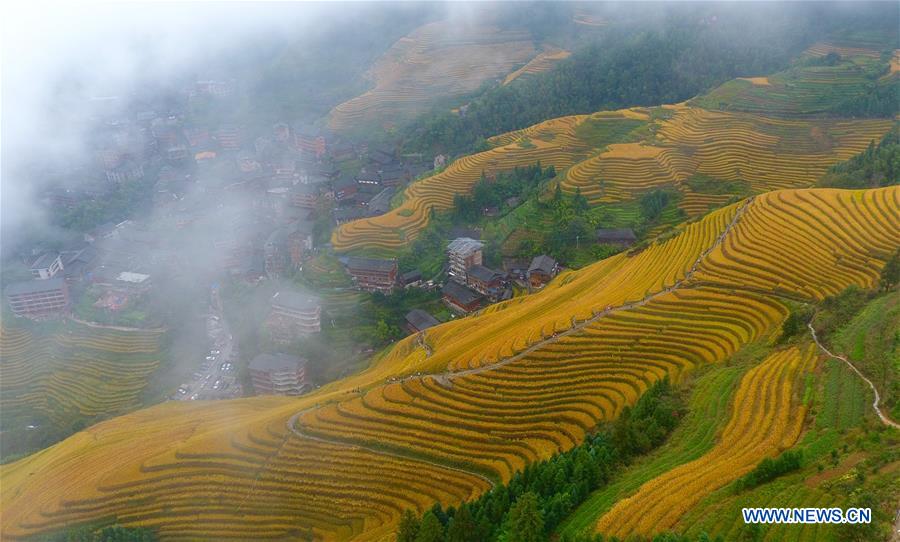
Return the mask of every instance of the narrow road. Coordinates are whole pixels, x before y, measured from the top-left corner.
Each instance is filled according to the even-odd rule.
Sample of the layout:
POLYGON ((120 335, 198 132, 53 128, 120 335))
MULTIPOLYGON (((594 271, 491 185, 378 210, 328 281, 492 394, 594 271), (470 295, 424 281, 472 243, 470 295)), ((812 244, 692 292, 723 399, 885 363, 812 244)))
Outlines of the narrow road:
MULTIPOLYGON (((750 197, 737 211, 732 219, 710 247, 700 254, 683 278, 663 289, 640 300, 615 307, 609 307, 588 319, 574 325, 566 331, 538 341, 519 353, 493 363, 470 369, 458 371, 446 371, 438 373, 410 375, 402 379, 396 379, 392 382, 401 382, 416 379, 432 378, 444 386, 451 386, 453 378, 492 370, 518 360, 537 350, 562 338, 579 332, 589 325, 610 314, 643 306, 658 297, 675 291, 692 278, 702 261, 716 248, 721 244, 728 234, 738 222, 755 197, 750 197)), ((318 407, 318 406, 305 409, 292 415, 287 422, 287 428, 295 435, 325 443, 357 447, 374 453, 419 461, 438 467, 476 476, 484 480, 494 487, 494 481, 478 473, 417 457, 395 453, 357 443, 352 445, 342 441, 323 438, 306 433, 297 427, 297 419, 305 413, 318 407)), ((416 341, 425 351, 426 357, 430 357, 434 352, 424 339, 424 335, 420 333, 416 341)))
POLYGON ((885 425, 900 429, 900 425, 893 421, 882 412, 879 406, 880 400, 880 394, 872 382, 859 371, 857 367, 845 356, 832 353, 820 342, 812 325, 812 321, 808 325, 811 335, 818 348, 828 356, 832 358, 841 360, 847 364, 861 379, 867 383, 874 393, 874 399, 872 407, 880 420, 885 425))
MULTIPOLYGON (((565 337, 575 334, 604 317, 617 312, 626 311, 643 306, 657 298, 668 294, 678 289, 691 279, 696 272, 700 264, 714 249, 718 247, 727 235, 736 224, 754 198, 752 196, 740 207, 731 221, 711 246, 699 255, 683 278, 669 286, 638 301, 627 303, 613 307, 609 307, 587 319, 575 324, 567 330, 536 342, 524 350, 516 354, 492 363, 469 369, 422 375, 411 375, 397 381, 405 381, 429 377, 448 382, 457 377, 477 374, 498 368, 519 360, 545 346, 556 342, 565 337)), ((431 355, 432 351, 429 347, 426 351, 427 357, 431 355)))

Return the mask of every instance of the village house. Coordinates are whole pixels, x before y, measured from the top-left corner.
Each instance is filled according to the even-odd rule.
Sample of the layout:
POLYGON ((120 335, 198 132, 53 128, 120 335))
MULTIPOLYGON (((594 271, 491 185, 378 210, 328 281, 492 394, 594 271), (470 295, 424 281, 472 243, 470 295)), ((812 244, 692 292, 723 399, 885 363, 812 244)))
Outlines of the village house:
POLYGON ((215 138, 220 148, 224 150, 233 151, 239 150, 241 146, 241 132, 239 128, 232 126, 224 126, 215 131, 215 138))
POLYGON ((89 277, 93 265, 97 257, 97 250, 90 244, 84 243, 84 244, 65 248, 60 254, 63 261, 63 269, 65 278, 68 283, 80 282, 89 277))
POLYGON ((358 184, 363 186, 367 185, 376 186, 380 187, 382 183, 381 178, 377 172, 372 172, 360 171, 355 177, 358 184))
POLYGON ((339 202, 350 200, 355 197, 359 189, 359 185, 353 177, 342 177, 334 182, 333 188, 335 200, 339 202))
POLYGON ((405 326, 410 333, 417 333, 439 324, 439 321, 426 311, 419 309, 414 309, 406 314, 405 319, 406 323, 405 326))
POLYGON ((64 269, 60 253, 53 251, 46 251, 36 257, 32 262, 30 266, 30 272, 35 279, 45 280, 53 278, 58 272, 64 269))
POLYGON ((212 143, 208 129, 204 128, 190 127, 185 127, 183 130, 183 134, 189 146, 193 149, 206 149, 211 147, 212 143))
POLYGON ((413 270, 408 272, 404 273, 400 276, 400 285, 407 288, 420 284, 422 280, 422 273, 418 270, 413 270))
POLYGON ((483 256, 483 243, 474 239, 467 237, 458 237, 448 244, 449 275, 451 279, 462 284, 466 284, 467 270, 475 265, 481 265, 483 256))
POLYGON ((391 200, 395 192, 394 188, 388 187, 383 189, 377 194, 367 203, 368 215, 371 216, 375 216, 387 213, 390 210, 391 200))
POLYGON ((327 148, 325 134, 321 133, 317 130, 307 125, 299 125, 294 127, 293 133, 294 141, 294 147, 298 150, 313 153, 318 159, 325 155, 327 148))
POLYGON ((233 95, 235 87, 234 81, 210 80, 200 80, 195 82, 189 94, 189 98, 199 96, 207 96, 219 98, 227 97, 233 95))
POLYGON ((358 158, 358 154, 353 144, 344 140, 339 140, 328 145, 328 154, 334 162, 339 162, 358 158))
POLYGON ((271 354, 263 353, 252 359, 248 368, 255 393, 259 395, 279 395, 294 396, 302 394, 309 387, 306 376, 306 360, 298 357, 280 353, 271 354))
POLYGON ((188 159, 190 155, 188 148, 184 145, 179 144, 177 145, 173 145, 166 148, 166 159, 172 162, 182 162, 188 159))
POLYGON ((276 141, 284 143, 290 141, 291 137, 291 132, 290 128, 287 124, 282 122, 279 122, 273 125, 273 135, 276 141))
POLYGON ((482 295, 458 283, 449 280, 444 286, 442 290, 442 299, 447 306, 456 312, 466 314, 479 308, 482 300, 482 295))
POLYGON ((396 260, 388 260, 354 257, 348 257, 346 265, 347 271, 352 277, 357 288, 368 291, 388 294, 392 292, 397 283, 398 267, 396 260))
POLYGON ((114 168, 106 171, 106 176, 109 182, 114 183, 122 183, 131 182, 143 179, 144 175, 144 169, 142 164, 132 159, 126 159, 121 164, 114 168))
POLYGON ((501 296, 505 285, 506 275, 500 272, 481 265, 474 265, 468 269, 466 279, 466 284, 474 290, 486 296, 495 300, 501 296))
POLYGON ((396 187, 411 180, 410 174, 408 169, 398 164, 395 164, 379 169, 378 172, 381 179, 381 184, 386 187, 396 187))
POLYGON ((385 147, 376 147, 367 149, 367 158, 370 163, 378 164, 380 167, 397 161, 395 150, 385 147))
POLYGON ((10 308, 15 316, 28 318, 37 320, 60 315, 68 309, 69 303, 68 289, 64 278, 60 276, 44 280, 36 280, 12 283, 7 287, 5 292, 10 308))
POLYGON ((596 232, 596 239, 599 244, 612 245, 626 247, 633 245, 637 239, 635 234, 631 228, 618 228, 616 229, 598 229, 596 232))
POLYGON ((348 207, 334 209, 332 214, 335 222, 338 225, 368 217, 368 213, 367 210, 361 207, 354 206, 348 207))
POLYGON ((307 253, 312 250, 313 242, 312 234, 308 230, 297 225, 289 229, 286 240, 287 247, 289 258, 289 263, 293 269, 299 269, 307 253))
POLYGON ((289 290, 282 290, 275 293, 271 300, 271 307, 270 312, 264 324, 265 328, 274 342, 284 344, 290 343, 300 337, 321 332, 321 302, 319 298, 309 293, 289 290))
POLYGON ((278 228, 271 232, 266 241, 263 249, 265 272, 270 279, 279 278, 284 271, 288 260, 287 233, 286 228, 278 228))
POLYGON ((528 268, 527 273, 527 277, 530 285, 536 288, 541 287, 547 283, 558 274, 559 270, 558 263, 552 257, 545 255, 539 255, 534 258, 528 268))
POLYGON ((316 186, 308 184, 297 184, 291 189, 290 196, 290 204, 296 207, 308 209, 313 209, 317 206, 319 199, 319 191, 316 186))

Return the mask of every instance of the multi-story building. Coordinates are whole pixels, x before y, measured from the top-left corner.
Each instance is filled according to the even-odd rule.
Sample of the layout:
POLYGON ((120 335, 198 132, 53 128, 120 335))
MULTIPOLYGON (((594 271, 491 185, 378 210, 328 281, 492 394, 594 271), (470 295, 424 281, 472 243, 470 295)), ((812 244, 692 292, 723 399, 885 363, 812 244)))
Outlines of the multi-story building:
POLYGON ((325 136, 309 126, 296 126, 293 131, 294 135, 294 145, 297 150, 313 153, 317 158, 321 158, 326 153, 326 141, 325 136))
POLYGON ((221 149, 226 150, 239 150, 241 146, 241 133, 239 127, 230 126, 226 126, 218 129, 215 133, 215 137, 221 149))
POLYGON ((109 182, 122 184, 121 183, 131 182, 143 179, 144 175, 143 165, 137 161, 129 159, 124 161, 116 167, 106 171, 106 176, 109 182))
POLYGON ((397 283, 398 265, 396 260, 387 260, 353 257, 349 257, 346 266, 348 271, 359 289, 370 291, 378 291, 384 293, 392 292, 397 283))
POLYGON ((261 395, 284 395, 293 396, 302 394, 308 386, 306 378, 306 360, 301 358, 281 353, 270 354, 264 353, 255 357, 249 364, 249 371, 254 391, 261 395))
POLYGON ((295 228, 287 234, 286 242, 290 266, 295 269, 299 269, 307 252, 312 249, 312 236, 307 230, 300 228, 295 228))
POLYGON ((290 343, 299 337, 319 333, 321 329, 321 303, 318 297, 308 293, 287 290, 278 292, 271 298, 271 310, 265 325, 273 341, 280 343, 290 343))
POLYGON ((307 184, 298 184, 291 189, 290 196, 290 202, 292 206, 309 209, 313 209, 317 206, 319 199, 319 190, 316 186, 307 184))
POLYGON ((449 274, 451 279, 462 284, 466 284, 468 269, 473 266, 482 264, 483 248, 483 243, 477 240, 466 237, 459 237, 448 244, 449 274))
POLYGON ((30 269, 32 276, 36 279, 45 280, 53 278, 58 272, 64 269, 60 253, 53 251, 49 251, 41 254, 32 262, 30 269))
POLYGON ((64 278, 60 276, 44 280, 37 280, 13 283, 8 286, 5 292, 12 312, 17 316, 38 319, 58 315, 66 311, 69 305, 68 289, 64 278))

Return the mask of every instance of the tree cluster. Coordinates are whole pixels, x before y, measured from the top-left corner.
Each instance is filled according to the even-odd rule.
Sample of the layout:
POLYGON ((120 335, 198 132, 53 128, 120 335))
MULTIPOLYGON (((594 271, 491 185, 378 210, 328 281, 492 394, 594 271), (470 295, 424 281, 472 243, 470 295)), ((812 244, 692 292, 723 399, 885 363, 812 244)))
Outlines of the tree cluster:
MULTIPOLYGON (((900 183, 900 126, 896 126, 888 132, 877 145, 873 141, 865 151, 847 160, 832 167, 826 175, 820 180, 819 185, 825 187, 852 189, 874 188, 895 185, 900 183)), ((897 103, 897 93, 895 88, 893 99, 897 103)))
POLYGON ((763 484, 785 474, 798 470, 802 465, 802 451, 798 450, 795 451, 789 450, 781 454, 775 458, 765 458, 749 473, 738 480, 737 487, 741 490, 750 489, 763 484))
POLYGON ((397 535, 398 542, 546 542, 560 523, 596 489, 608 483, 613 473, 632 458, 661 444, 675 427, 682 415, 683 403, 667 379, 655 383, 632 408, 625 408, 618 419, 593 435, 588 435, 583 444, 543 462, 530 465, 513 477, 508 484, 497 486, 475 501, 446 509, 437 504, 420 517, 409 511, 404 514, 397 535))
POLYGON ((455 195, 451 218, 455 223, 466 224, 477 222, 482 216, 485 209, 503 207, 510 198, 517 198, 522 199, 536 193, 536 189, 545 181, 556 176, 555 169, 552 165, 544 169, 539 162, 531 166, 517 167, 510 173, 500 173, 490 180, 483 172, 480 179, 474 186, 470 195, 455 195))
POLYGON ((658 25, 624 24, 607 32, 604 38, 575 51, 571 57, 561 62, 552 70, 509 85, 493 87, 475 97, 461 115, 448 112, 446 107, 426 115, 408 127, 404 135, 405 146, 412 152, 468 152, 483 138, 521 128, 554 117, 641 105, 653 105, 683 101, 732 78, 750 73, 769 73, 784 68, 793 54, 809 41, 809 29, 805 28, 806 20, 799 17, 790 30, 775 28, 768 22, 755 31, 747 31, 747 21, 727 21, 720 16, 714 24, 701 17, 675 16, 667 18, 658 25))

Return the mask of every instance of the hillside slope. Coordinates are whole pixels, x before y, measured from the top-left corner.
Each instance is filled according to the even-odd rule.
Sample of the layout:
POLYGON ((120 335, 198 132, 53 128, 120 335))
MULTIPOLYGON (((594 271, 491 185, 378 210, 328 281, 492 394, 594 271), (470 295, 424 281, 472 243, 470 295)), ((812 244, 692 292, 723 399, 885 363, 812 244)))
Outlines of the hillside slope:
POLYGON ((873 286, 886 259, 900 246, 900 187, 865 191, 795 190, 773 192, 722 209, 636 254, 622 254, 561 276, 540 293, 515 299, 401 341, 364 372, 300 398, 258 398, 196 405, 165 404, 102 423, 38 454, 1 468, 2 538, 14 539, 83 522, 114 519, 124 524, 152 526, 168 539, 276 537, 371 540, 389 536, 404 509, 456 503, 479 494, 527 464, 575 446, 597 423, 611 418, 663 375, 675 377, 700 365, 722 361, 749 342, 771 338, 787 313, 781 297, 817 299, 850 285, 873 286))
POLYGON ((479 23, 444 20, 425 24, 396 42, 375 64, 367 74, 373 85, 370 90, 333 108, 328 117, 328 128, 338 131, 353 131, 365 126, 389 127, 404 120, 412 119, 439 98, 461 95, 475 90, 485 81, 502 78, 520 66, 540 56, 546 64, 546 55, 540 55, 534 47, 530 33, 524 30, 501 29, 488 23, 479 23))
POLYGON ((53 330, 32 329, 15 322, 6 322, 0 329, 0 427, 4 435, 3 452, 10 455, 24 453, 60 439, 97 420, 131 411, 142 406, 143 396, 164 355, 161 351, 163 333, 155 331, 126 331, 96 328, 70 322, 59 325, 53 330))
POLYGON ((490 138, 492 149, 457 159, 445 170, 408 186, 401 205, 385 214, 340 225, 331 237, 337 251, 366 250, 395 251, 411 242, 427 224, 431 212, 451 209, 455 194, 468 194, 484 172, 488 175, 537 162, 557 167, 560 185, 566 193, 581 192, 593 204, 628 202, 651 190, 673 186, 682 194, 680 208, 689 216, 698 216, 748 193, 812 186, 831 166, 865 150, 870 141, 879 141, 895 122, 896 100, 891 115, 884 112, 884 93, 900 85, 900 72, 891 71, 878 57, 878 52, 868 49, 830 65, 813 60, 834 46, 820 44, 789 70, 772 76, 736 79, 686 103, 563 117, 490 138))

